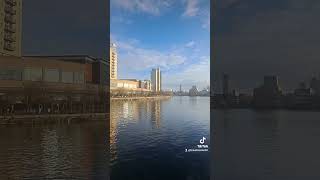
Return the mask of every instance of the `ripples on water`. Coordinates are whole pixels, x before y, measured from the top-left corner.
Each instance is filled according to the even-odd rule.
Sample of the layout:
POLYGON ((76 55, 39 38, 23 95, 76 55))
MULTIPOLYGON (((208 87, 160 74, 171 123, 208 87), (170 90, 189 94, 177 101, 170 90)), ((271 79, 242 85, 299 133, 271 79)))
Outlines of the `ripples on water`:
POLYGON ((119 101, 112 101, 111 112, 110 143, 111 147, 110 151, 111 155, 111 179, 129 179, 131 180, 150 179, 154 180, 159 179, 175 180, 194 179, 199 179, 204 180, 209 179, 209 152, 193 153, 185 153, 185 148, 194 148, 195 145, 199 144, 199 140, 204 136, 209 140, 210 117, 209 108, 209 98, 205 97, 175 97, 165 100, 147 100, 119 101))
POLYGON ((270 111, 258 111, 241 109, 239 110, 212 110, 211 115, 215 127, 214 142, 215 153, 213 170, 216 179, 231 180, 316 180, 320 179, 320 173, 319 169, 320 159, 320 147, 319 143, 320 137, 320 112, 276 110, 270 111))
POLYGON ((108 162, 106 141, 108 132, 106 128, 106 121, 102 122, 86 123, 81 123, 66 125, 59 125, 31 126, 27 125, 19 126, 0 126, 0 179, 88 179, 108 179, 108 162))
POLYGON ((209 143, 209 98, 201 97, 176 97, 166 100, 136 101, 124 101, 112 102, 111 108, 110 136, 105 122, 95 122, 53 125, 42 125, 32 126, 26 125, 10 126, 0 126, 0 179, 108 179, 109 173, 108 167, 110 162, 112 168, 111 175, 112 179, 121 180, 145 180, 165 180, 190 180, 195 179, 204 180, 209 179, 209 152, 195 153, 185 153, 185 148, 194 148, 203 136, 207 137, 209 143), (107 142, 110 138, 111 161, 108 160, 108 149, 107 142))

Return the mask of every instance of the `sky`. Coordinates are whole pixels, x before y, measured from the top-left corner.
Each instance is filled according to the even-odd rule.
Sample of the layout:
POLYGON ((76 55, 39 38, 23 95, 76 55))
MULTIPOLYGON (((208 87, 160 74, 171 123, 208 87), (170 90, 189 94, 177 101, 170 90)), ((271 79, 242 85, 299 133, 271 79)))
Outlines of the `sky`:
POLYGON ((210 85, 210 0, 111 0, 111 17, 110 21, 111 41, 117 45, 118 57, 118 79, 150 79, 150 75, 152 68, 160 67, 162 74, 162 83, 163 89, 169 89, 178 90, 181 83, 183 90, 189 90, 192 85, 196 85, 200 90, 210 85))
POLYGON ((215 54, 213 58, 212 71, 212 78, 216 87, 221 87, 219 81, 223 72, 228 73, 230 78, 231 87, 241 91, 247 92, 262 84, 264 75, 277 75, 279 78, 280 85, 284 91, 291 91, 298 86, 298 83, 304 81, 309 82, 312 76, 320 74, 320 25, 318 21, 320 18, 320 1, 316 0, 270 0, 266 1, 254 0, 224 0, 222 1, 217 1, 215 12, 214 25, 214 40, 215 54))
POLYGON ((108 17, 107 14, 108 9, 106 0, 54 0, 50 1, 38 0, 23 0, 22 19, 22 51, 23 55, 88 55, 106 59, 107 53, 109 32, 107 28, 108 17))

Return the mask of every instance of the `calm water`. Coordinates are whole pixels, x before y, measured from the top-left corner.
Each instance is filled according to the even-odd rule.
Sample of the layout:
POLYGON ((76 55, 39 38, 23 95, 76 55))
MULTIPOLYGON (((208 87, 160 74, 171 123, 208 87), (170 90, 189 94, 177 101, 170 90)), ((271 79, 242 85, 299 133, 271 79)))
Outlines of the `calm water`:
POLYGON ((0 126, 0 179, 89 179, 108 179, 108 148, 106 144, 108 137, 108 132, 106 120, 101 122, 81 123, 58 125, 38 125, 33 127, 28 125, 14 126, 0 126))
MULTIPOLYGON (((199 139, 203 137, 209 137, 209 99, 204 97, 176 97, 166 100, 136 101, 113 101, 111 108, 110 136, 105 122, 77 123, 72 124, 31 126, 27 125, 15 126, 0 126, 0 179, 108 179, 109 165, 107 142, 110 137, 111 172, 112 179, 120 180, 125 179, 149 179, 153 180, 162 179, 170 180, 199 179, 204 180, 209 179, 209 164, 210 160, 208 152, 185 153, 185 148, 192 148, 199 143, 199 139)), ((243 110, 211 110, 212 121, 211 126, 215 131, 210 137, 214 142, 214 166, 211 172, 219 180, 320 180, 319 166, 320 162, 320 112, 296 111, 279 110, 275 111, 257 111, 241 109, 243 110)))
POLYGON ((214 152, 215 154, 213 171, 217 179, 226 180, 319 180, 320 178, 320 112, 296 111, 277 110, 273 111, 234 110, 213 110, 211 113, 215 132, 212 136, 214 142, 214 152))
POLYGON ((209 97, 174 97, 166 100, 146 100, 120 101, 116 100, 111 102, 111 118, 110 133, 111 179, 124 180, 158 180, 176 180, 195 179, 204 180, 209 179, 209 152, 185 152, 185 148, 194 148, 202 137, 206 137, 208 141, 205 143, 209 144, 210 118, 209 97))

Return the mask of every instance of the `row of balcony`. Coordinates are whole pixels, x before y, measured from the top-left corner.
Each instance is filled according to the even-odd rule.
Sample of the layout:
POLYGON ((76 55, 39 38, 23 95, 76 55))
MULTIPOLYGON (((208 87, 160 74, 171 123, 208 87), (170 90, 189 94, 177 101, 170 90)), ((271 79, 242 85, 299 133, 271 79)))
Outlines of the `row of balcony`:
POLYGON ((16 0, 5 0, 5 3, 12 6, 16 6, 17 3, 16 0))
POLYGON ((14 25, 10 24, 5 24, 5 31, 13 33, 17 32, 16 31, 16 29, 14 25))
POLYGON ((13 24, 17 23, 16 22, 16 20, 13 15, 7 15, 9 14, 5 15, 5 22, 13 24))
POLYGON ((5 41, 14 42, 15 42, 15 38, 14 38, 12 33, 5 33, 4 38, 5 41))
POLYGON ((4 45, 4 49, 8 51, 14 51, 15 50, 15 46, 12 42, 6 41, 5 41, 4 45))
POLYGON ((16 14, 16 10, 11 6, 9 5, 5 5, 5 12, 9 14, 15 15, 16 14))

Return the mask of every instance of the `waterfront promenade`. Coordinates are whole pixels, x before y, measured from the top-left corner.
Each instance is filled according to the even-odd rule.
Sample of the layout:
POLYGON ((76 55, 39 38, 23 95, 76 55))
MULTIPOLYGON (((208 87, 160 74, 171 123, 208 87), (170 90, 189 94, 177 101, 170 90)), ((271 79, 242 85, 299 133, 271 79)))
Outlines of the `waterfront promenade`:
POLYGON ((111 100, 145 100, 160 99, 168 99, 172 97, 173 96, 138 96, 134 97, 111 97, 111 100))
POLYGON ((107 120, 105 119, 109 117, 109 113, 87 113, 83 114, 51 114, 21 115, 12 115, 0 116, 0 124, 21 124, 30 123, 34 124, 51 123, 69 123, 81 121, 102 121, 107 120))

